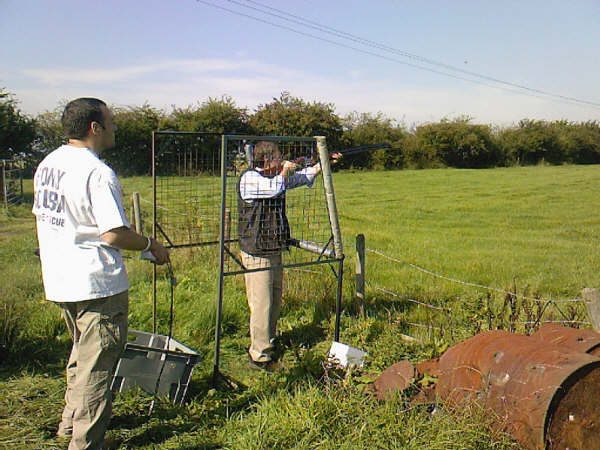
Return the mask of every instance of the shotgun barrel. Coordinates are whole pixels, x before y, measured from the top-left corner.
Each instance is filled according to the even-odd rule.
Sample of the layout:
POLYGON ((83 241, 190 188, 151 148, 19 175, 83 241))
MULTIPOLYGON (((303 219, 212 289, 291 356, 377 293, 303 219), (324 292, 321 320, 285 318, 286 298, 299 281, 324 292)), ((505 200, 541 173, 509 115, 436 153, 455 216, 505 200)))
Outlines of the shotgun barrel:
MULTIPOLYGON (((329 153, 330 159, 334 154, 351 155, 375 150, 391 148, 390 144, 386 142, 382 143, 372 144, 343 149, 329 153)), ((314 156, 302 156, 293 160, 294 163, 303 166, 307 166, 316 163, 314 156)))

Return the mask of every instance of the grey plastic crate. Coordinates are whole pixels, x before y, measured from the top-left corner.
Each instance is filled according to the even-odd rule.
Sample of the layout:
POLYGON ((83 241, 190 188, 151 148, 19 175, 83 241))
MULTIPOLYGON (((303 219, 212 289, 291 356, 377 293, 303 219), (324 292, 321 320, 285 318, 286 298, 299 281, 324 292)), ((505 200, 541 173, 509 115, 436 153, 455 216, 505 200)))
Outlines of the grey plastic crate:
POLYGON ((171 337, 167 353, 167 336, 134 330, 128 330, 128 340, 123 353, 117 365, 110 389, 115 392, 121 392, 139 387, 147 393, 154 394, 159 373, 160 377, 157 393, 166 396, 175 403, 182 403, 186 394, 194 366, 201 357, 198 353, 175 340, 171 337), (161 375, 160 372, 164 362, 164 368, 161 375))

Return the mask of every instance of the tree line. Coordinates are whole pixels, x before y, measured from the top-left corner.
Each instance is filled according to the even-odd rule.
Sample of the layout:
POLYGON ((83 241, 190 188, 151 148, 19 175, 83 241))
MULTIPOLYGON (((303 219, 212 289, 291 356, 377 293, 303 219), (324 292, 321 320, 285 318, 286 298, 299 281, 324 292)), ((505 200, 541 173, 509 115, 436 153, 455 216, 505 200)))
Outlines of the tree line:
MULTIPOLYGON (((513 126, 501 127, 471 123, 470 117, 459 117, 409 127, 379 113, 352 113, 342 117, 336 114, 334 103, 308 102, 284 92, 279 97, 258 106, 252 114, 245 108, 238 107, 232 97, 210 98, 204 102, 182 108, 174 106, 170 112, 144 104, 140 106, 113 107, 117 146, 102 156, 122 175, 140 175, 148 173, 152 130, 197 131, 259 135, 306 136, 325 135, 330 150, 335 150, 388 141, 390 148, 347 156, 339 166, 345 169, 381 169, 442 167, 477 168, 547 163, 552 164, 600 164, 600 125, 598 121, 578 122, 523 119, 513 126)), ((61 108, 32 117, 21 112, 16 99, 4 90, 0 90, 0 159, 22 158, 29 173, 44 155, 65 142, 60 123, 61 108)))

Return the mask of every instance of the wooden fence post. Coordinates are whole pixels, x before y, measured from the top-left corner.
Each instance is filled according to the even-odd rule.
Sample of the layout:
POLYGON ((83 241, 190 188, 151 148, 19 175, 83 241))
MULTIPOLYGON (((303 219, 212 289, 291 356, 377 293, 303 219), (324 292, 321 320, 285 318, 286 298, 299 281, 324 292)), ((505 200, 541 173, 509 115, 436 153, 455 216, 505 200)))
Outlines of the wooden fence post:
POLYGON ((356 293, 355 297, 360 307, 361 316, 366 317, 365 302, 365 236, 359 233, 356 237, 356 266, 355 277, 356 293))
POLYGON ((132 193, 131 197, 130 214, 130 222, 131 226, 134 230, 136 229, 135 222, 136 224, 135 213, 134 200, 134 196, 132 193))
POLYGON ((143 225, 141 216, 140 201, 140 197, 138 192, 134 192, 132 195, 133 211, 133 215, 135 230, 138 234, 143 234, 143 225))
POLYGON ((598 289, 592 288, 584 288, 581 292, 587 311, 592 327, 595 331, 600 332, 600 293, 598 289))

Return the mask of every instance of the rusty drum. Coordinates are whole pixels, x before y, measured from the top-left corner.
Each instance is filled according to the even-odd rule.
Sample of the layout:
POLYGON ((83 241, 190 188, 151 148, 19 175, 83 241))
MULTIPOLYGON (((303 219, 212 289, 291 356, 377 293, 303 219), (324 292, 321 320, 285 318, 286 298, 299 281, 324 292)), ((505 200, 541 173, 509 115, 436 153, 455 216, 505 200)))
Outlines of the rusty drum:
POLYGON ((482 333, 448 349, 440 359, 437 398, 457 406, 473 400, 496 414, 496 428, 507 431, 526 448, 534 449, 555 448, 587 448, 600 436, 596 418, 600 409, 600 397, 581 394, 593 388, 595 393, 599 390, 600 372, 600 358, 570 349, 565 346, 548 343, 541 339, 514 334, 499 329, 482 333))
POLYGON ((547 323, 541 326, 537 332, 530 336, 541 340, 547 343, 558 345, 567 349, 591 354, 596 356, 600 355, 600 334, 590 329, 578 329, 566 327, 559 324, 547 323))

